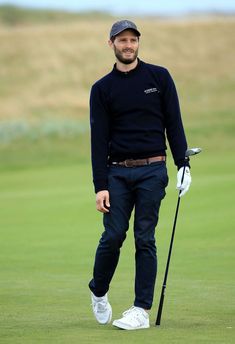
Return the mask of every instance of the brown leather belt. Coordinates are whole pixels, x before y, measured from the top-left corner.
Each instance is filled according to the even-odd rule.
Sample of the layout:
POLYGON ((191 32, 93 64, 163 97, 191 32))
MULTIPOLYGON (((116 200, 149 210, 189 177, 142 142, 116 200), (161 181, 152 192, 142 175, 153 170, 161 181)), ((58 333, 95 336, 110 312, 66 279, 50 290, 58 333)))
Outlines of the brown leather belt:
POLYGON ((154 156, 156 157, 152 157, 144 159, 139 159, 133 160, 135 159, 127 159, 123 161, 119 162, 111 162, 111 165, 114 165, 128 167, 132 167, 143 166, 148 165, 152 163, 162 161, 166 161, 166 156, 154 156))

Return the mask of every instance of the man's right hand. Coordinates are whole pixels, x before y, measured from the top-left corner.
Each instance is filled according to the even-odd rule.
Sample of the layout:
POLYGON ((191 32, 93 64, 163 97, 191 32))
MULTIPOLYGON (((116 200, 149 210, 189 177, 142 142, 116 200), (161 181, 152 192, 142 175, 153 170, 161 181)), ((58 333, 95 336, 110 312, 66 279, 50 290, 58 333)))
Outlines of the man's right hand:
POLYGON ((109 191, 107 190, 104 190, 97 192, 96 197, 96 209, 101 212, 104 213, 108 213, 109 211, 110 206, 109 197, 109 191))

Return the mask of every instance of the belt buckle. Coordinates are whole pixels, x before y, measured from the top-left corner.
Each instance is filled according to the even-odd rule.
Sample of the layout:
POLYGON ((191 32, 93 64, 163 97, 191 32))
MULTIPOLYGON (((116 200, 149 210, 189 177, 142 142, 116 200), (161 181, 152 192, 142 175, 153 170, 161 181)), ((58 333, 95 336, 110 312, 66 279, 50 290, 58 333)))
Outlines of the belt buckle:
POLYGON ((125 167, 134 167, 133 161, 135 160, 132 159, 126 159, 124 162, 125 167))

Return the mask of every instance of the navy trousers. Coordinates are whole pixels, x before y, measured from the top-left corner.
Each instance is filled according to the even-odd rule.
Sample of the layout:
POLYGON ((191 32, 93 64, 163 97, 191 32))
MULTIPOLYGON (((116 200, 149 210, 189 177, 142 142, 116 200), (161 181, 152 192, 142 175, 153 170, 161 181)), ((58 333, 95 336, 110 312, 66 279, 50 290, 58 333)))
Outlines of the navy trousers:
POLYGON ((104 231, 100 240, 96 253, 93 275, 93 279, 90 281, 89 286, 92 292, 97 296, 104 296, 109 289, 110 283, 118 263, 120 253, 120 249, 126 237, 126 233, 129 227, 129 221, 131 214, 134 208, 134 218, 135 256, 136 269, 135 280, 135 296, 134 305, 146 309, 150 309, 152 305, 157 269, 157 261, 155 239, 155 230, 158 220, 159 210, 161 202, 165 195, 165 189, 168 183, 167 171, 165 162, 156 162, 149 165, 145 166, 131 168, 119 166, 109 166, 109 175, 110 212, 103 215, 104 231))

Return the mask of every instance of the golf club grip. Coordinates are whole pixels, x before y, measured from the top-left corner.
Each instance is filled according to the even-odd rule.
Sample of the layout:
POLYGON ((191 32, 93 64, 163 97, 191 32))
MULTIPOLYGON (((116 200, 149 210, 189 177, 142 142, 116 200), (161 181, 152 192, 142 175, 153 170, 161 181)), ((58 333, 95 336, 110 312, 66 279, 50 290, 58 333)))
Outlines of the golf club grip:
POLYGON ((158 311, 157 315, 156 324, 157 325, 159 326, 161 322, 161 318, 163 306, 164 301, 165 291, 166 285, 163 285, 162 288, 159 304, 158 311))

